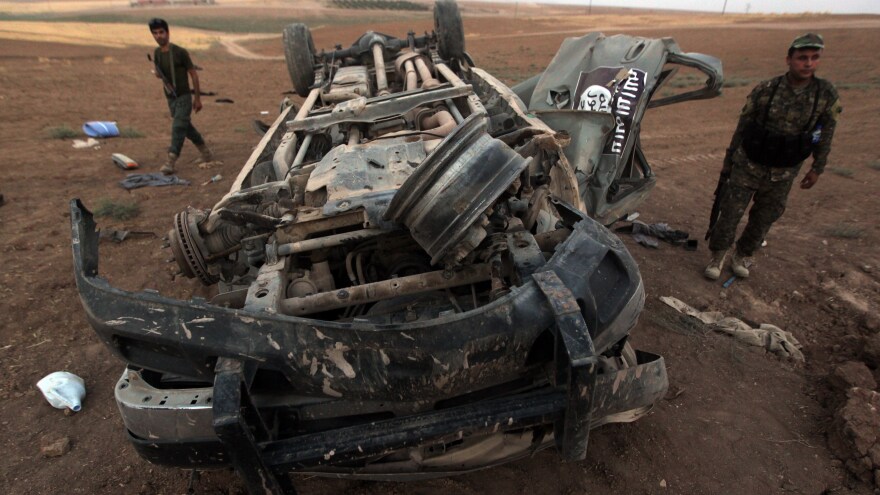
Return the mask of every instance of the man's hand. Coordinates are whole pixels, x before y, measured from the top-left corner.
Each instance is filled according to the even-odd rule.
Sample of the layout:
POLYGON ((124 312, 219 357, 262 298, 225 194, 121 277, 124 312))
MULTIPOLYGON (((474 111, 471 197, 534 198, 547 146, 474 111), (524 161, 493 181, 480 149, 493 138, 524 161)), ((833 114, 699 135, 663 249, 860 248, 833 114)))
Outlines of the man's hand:
POLYGON ((193 86, 192 92, 193 96, 193 108, 197 114, 202 108, 202 104, 200 98, 201 91, 200 90, 200 83, 197 71, 193 68, 188 71, 189 74, 192 80, 193 86))
POLYGON ((819 178, 819 174, 814 171, 815 170, 810 170, 802 180, 799 186, 803 189, 809 189, 813 187, 817 182, 819 178))

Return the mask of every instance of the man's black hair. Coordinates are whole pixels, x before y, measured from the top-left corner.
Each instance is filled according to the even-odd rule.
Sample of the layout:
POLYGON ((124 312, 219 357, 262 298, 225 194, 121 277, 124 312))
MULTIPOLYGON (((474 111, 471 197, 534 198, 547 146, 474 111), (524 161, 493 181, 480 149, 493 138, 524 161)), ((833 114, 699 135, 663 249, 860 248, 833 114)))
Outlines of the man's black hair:
POLYGON ((168 23, 164 19, 158 18, 152 18, 148 23, 149 28, 151 31, 159 29, 163 29, 167 32, 169 30, 168 23))

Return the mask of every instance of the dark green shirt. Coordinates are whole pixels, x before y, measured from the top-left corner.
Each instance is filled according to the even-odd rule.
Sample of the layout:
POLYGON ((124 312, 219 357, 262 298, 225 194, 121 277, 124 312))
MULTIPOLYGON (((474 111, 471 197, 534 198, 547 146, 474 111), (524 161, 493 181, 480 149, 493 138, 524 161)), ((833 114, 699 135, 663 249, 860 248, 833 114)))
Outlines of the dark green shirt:
MULTIPOLYGON (((154 50, 154 62, 157 69, 174 88, 178 96, 191 93, 188 71, 193 69, 194 65, 187 50, 173 43, 169 43, 169 52, 162 52, 159 46, 154 50)), ((166 96, 169 96, 166 89, 166 96)))
POLYGON ((790 85, 786 74, 760 83, 752 90, 741 113, 738 125, 731 141, 730 149, 736 161, 746 160, 745 153, 740 150, 744 129, 751 120, 765 125, 767 129, 781 134, 794 135, 806 132, 819 131, 819 141, 814 145, 812 169, 819 173, 823 173, 831 147, 831 143, 841 109, 838 93, 833 85, 829 81, 815 77, 805 87, 795 88, 790 85))

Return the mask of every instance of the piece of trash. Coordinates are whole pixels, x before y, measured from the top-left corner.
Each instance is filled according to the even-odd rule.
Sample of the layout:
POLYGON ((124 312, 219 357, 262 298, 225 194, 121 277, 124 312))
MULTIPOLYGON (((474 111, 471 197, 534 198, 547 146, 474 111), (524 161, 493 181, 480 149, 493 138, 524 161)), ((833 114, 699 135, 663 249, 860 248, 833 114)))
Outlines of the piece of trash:
POLYGON ((269 111, 260 111, 260 115, 269 115, 269 111))
POLYGON ((50 404, 57 409, 63 409, 67 408, 75 412, 81 411, 81 403, 86 394, 84 382, 80 377, 71 373, 63 371, 59 371, 51 373, 40 380, 36 385, 50 404))
POLYGON ((112 161, 120 168, 124 170, 130 170, 135 169, 139 167, 138 163, 129 157, 123 154, 119 153, 113 153, 111 156, 112 161))
POLYGON ((734 275, 725 281, 722 285, 723 288, 729 288, 737 278, 738 277, 734 275))
POLYGON ((698 247, 699 241, 696 239, 688 239, 684 245, 684 249, 687 251, 696 251, 698 247))
POLYGON ((106 239, 114 242, 119 243, 130 237, 156 237, 155 232, 143 231, 133 231, 109 229, 99 229, 99 239, 106 239))
POLYGON ((95 139, 90 137, 85 140, 78 139, 74 139, 72 144, 73 148, 78 149, 82 149, 89 148, 98 147, 100 143, 99 141, 95 139))
POLYGON ((766 247, 768 244, 766 240, 763 240, 761 244, 761 247, 766 247))
POLYGON ((150 186, 154 187, 176 185, 190 185, 189 181, 180 178, 175 175, 165 175, 161 173, 151 173, 149 174, 128 174, 126 178, 119 182, 120 186, 128 190, 150 186))
POLYGON ((208 180, 202 183, 203 184, 200 185, 205 186, 211 183, 214 183, 219 181, 223 178, 221 174, 216 174, 218 175, 213 176, 208 180))
POLYGON ((665 479, 661 479, 661 481, 659 483, 660 487, 665 488, 667 487, 667 483, 665 479))
POLYGON ((233 104, 234 102, 234 100, 227 98, 219 98, 214 101, 217 103, 226 103, 233 104))
MULTIPOLYGON (((633 212, 624 214, 615 220, 612 224, 620 222, 632 222, 640 216, 639 212, 633 212)), ((605 226, 610 228, 610 224, 605 226)))
POLYGON ((82 127, 83 131, 87 136, 94 137, 99 137, 103 138, 119 136, 119 131, 116 122, 104 121, 91 121, 85 123, 82 127))
POLYGON ((204 92, 206 91, 199 91, 200 96, 216 96, 217 94, 216 92, 212 91, 204 92))
POLYGON ((740 319, 724 315, 718 311, 709 311, 701 312, 676 298, 663 296, 660 300, 681 313, 697 319, 711 328, 729 335, 749 345, 761 347, 782 357, 802 362, 806 359, 801 350, 802 346, 791 332, 786 331, 774 325, 764 323, 751 325, 740 319))

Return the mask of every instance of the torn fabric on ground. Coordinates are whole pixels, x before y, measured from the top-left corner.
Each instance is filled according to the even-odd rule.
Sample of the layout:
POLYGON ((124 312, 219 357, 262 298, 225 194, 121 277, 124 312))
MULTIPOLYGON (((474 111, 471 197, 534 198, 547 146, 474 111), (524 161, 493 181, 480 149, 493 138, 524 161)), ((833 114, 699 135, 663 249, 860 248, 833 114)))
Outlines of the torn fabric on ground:
POLYGON ((190 181, 185 180, 173 175, 164 175, 161 173, 152 173, 148 174, 129 174, 119 183, 122 187, 128 190, 149 186, 189 185, 190 181))
POLYGON ((725 316, 720 312, 714 311, 701 312, 676 298, 675 297, 660 297, 661 301, 680 312, 695 318, 708 325, 712 325, 722 332, 726 333, 747 344, 764 348, 768 351, 776 354, 781 357, 803 362, 805 358, 801 350, 802 346, 791 332, 785 331, 774 325, 762 323, 757 329, 736 318, 725 316))
POLYGON ((665 241, 675 245, 680 245, 686 242, 689 236, 687 232, 670 228, 666 223, 645 224, 644 222, 637 221, 633 221, 632 224, 615 229, 616 232, 623 232, 630 233, 636 242, 647 247, 657 248, 659 244, 656 239, 665 241))

